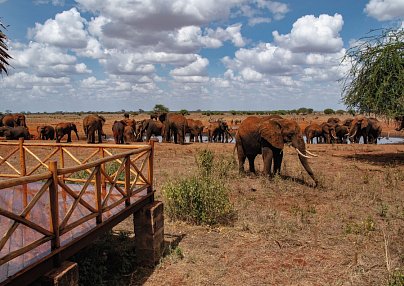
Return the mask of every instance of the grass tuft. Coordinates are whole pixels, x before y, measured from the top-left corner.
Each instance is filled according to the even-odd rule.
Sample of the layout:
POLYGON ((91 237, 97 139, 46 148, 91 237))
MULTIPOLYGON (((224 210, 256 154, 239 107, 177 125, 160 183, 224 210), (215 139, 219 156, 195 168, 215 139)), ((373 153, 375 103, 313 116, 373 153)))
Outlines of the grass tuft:
POLYGON ((171 180, 162 187, 162 193, 165 206, 165 212, 172 220, 181 220, 200 225, 231 224, 235 217, 235 212, 229 197, 229 190, 227 186, 226 178, 233 165, 233 160, 220 157, 217 161, 212 151, 207 150, 203 150, 198 152, 195 158, 198 168, 196 173, 188 177, 171 180))

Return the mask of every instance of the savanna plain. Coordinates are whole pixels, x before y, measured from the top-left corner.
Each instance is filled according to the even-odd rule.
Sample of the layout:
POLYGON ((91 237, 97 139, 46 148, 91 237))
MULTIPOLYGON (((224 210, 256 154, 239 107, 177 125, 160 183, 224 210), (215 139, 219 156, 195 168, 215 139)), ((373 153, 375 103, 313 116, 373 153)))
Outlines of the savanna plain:
MULTIPOLYGON (((231 224, 207 226, 172 220, 165 215, 165 240, 166 250, 159 264, 152 268, 137 265, 127 269, 126 273, 104 283, 108 285, 403 285, 404 281, 404 143, 380 145, 346 144, 310 144, 307 149, 319 156, 310 160, 312 169, 319 182, 318 188, 313 188, 313 182, 302 167, 294 150, 286 146, 281 175, 269 180, 261 175, 239 174, 233 143, 202 143, 179 145, 168 143, 155 143, 154 184, 157 200, 163 200, 162 190, 168 181, 192 175, 197 170, 196 157, 203 150, 213 151, 216 164, 230 162, 224 183, 235 211, 235 218, 231 224)), ((31 130, 36 130, 36 125, 68 121, 74 121, 79 128, 80 141, 85 142, 82 126, 83 115, 27 115, 27 123, 31 130)), ((133 231, 132 219, 128 218, 113 229, 114 235, 120 237, 120 243, 132 243, 133 231)), ((309 122, 325 122, 329 116, 323 115, 294 116, 303 129, 309 122)), ((108 114, 104 131, 110 139, 112 122, 123 118, 122 114, 108 114)), ((394 133, 394 123, 383 121, 383 136, 404 136, 403 132, 394 133)), ((192 113, 189 117, 207 122, 210 117, 192 113)), ((224 118, 228 121, 246 118, 225 113, 224 118)), ((263 170, 262 159, 259 155, 256 160, 257 170, 263 170)), ((141 120, 148 115, 135 115, 135 120, 141 120)))

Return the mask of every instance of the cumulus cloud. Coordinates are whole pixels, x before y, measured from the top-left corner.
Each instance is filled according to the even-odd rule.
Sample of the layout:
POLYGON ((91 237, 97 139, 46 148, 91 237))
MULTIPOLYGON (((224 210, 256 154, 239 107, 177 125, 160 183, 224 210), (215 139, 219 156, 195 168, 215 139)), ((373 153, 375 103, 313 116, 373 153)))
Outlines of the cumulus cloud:
POLYGON ((371 0, 366 6, 364 10, 369 16, 374 18, 380 21, 385 21, 397 19, 404 18, 404 1, 400 0, 371 0))
POLYGON ((67 75, 89 73, 91 72, 84 63, 77 63, 77 58, 64 52, 62 49, 46 44, 42 44, 34 42, 30 42, 28 46, 22 45, 16 45, 16 49, 13 45, 13 58, 10 63, 17 69, 25 69, 35 73, 39 76, 44 77, 51 77, 55 78, 59 77, 63 77, 67 75))
POLYGON ((29 31, 29 33, 36 42, 45 43, 64 48, 85 48, 88 40, 88 34, 85 30, 84 27, 86 20, 82 18, 76 8, 72 8, 71 10, 60 13, 55 16, 55 19, 48 19, 44 24, 36 23, 34 28, 29 31))
POLYGON ((227 69, 223 77, 231 81, 260 82, 264 85, 268 84, 271 86, 284 86, 295 87, 300 86, 305 82, 316 82, 335 81, 343 76, 344 71, 340 66, 340 61, 346 51, 342 46, 342 40, 339 35, 343 23, 342 16, 337 14, 333 16, 325 15, 321 15, 317 18, 309 15, 298 19, 293 25, 291 32, 285 35, 279 35, 275 30, 273 43, 262 43, 250 48, 242 48, 236 51, 234 58, 227 56, 222 59, 223 63, 227 69))
POLYGON ((336 14, 333 16, 322 14, 317 18, 312 15, 307 15, 298 19, 293 25, 291 33, 284 35, 280 35, 277 30, 273 32, 274 39, 277 44, 282 47, 288 47, 291 51, 298 52, 312 52, 331 53, 339 51, 343 45, 343 41, 339 34, 343 25, 343 19, 340 14, 336 14))
POLYGON ((184 67, 176 68, 178 69, 174 69, 169 73, 173 76, 199 76, 206 75, 206 69, 209 63, 208 59, 197 56, 197 60, 192 63, 184 67))

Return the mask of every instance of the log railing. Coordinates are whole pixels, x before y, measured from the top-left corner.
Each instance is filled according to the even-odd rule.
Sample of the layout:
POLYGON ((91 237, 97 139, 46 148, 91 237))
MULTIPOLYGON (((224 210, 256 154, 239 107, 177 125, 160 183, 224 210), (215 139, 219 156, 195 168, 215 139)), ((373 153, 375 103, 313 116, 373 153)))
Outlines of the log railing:
MULTIPOLYGON (((24 194, 24 198, 21 209, 16 212, 12 206, 0 206, 0 215, 3 235, 0 241, 0 267, 14 259, 33 251, 44 252, 47 257, 57 257, 58 252, 66 245, 73 242, 79 236, 72 235, 75 229, 91 224, 96 227, 101 226, 111 213, 124 210, 137 203, 145 197, 153 196, 153 160, 154 146, 152 141, 147 145, 127 145, 99 144, 95 145, 79 144, 27 143, 22 140, 17 143, 8 143, 8 154, 0 157, 0 165, 5 164, 15 173, 1 174, 0 176, 12 178, 0 180, 0 192, 10 192, 19 186, 24 194), (24 226, 24 232, 29 233, 29 237, 22 246, 17 249, 10 247, 14 233, 19 226, 24 226), (52 149, 42 160, 31 148, 40 146, 52 149), (71 148, 95 149, 90 155, 80 154, 84 159, 72 154, 71 148), (46 217, 47 221, 38 221, 32 211, 39 206, 45 214, 42 218, 46 217), (10 158, 19 153, 19 166, 10 158), (67 166, 66 157, 70 158, 77 165, 67 166), (32 161, 27 160, 28 154, 39 162, 32 166, 32 161), (35 174, 41 166, 47 169, 40 174, 35 174), (112 154, 117 147, 122 149, 120 153, 112 154), (58 153, 59 162, 51 159, 58 153), (107 169, 111 164, 115 164, 112 171, 107 169), (62 207, 59 202, 70 202, 62 207), (36 184, 36 188, 30 188, 30 184, 36 184), (77 216, 79 207, 81 215, 77 216), (51 249, 44 249, 45 245, 51 249)), ((0 142, 1 147, 6 142, 0 142)))

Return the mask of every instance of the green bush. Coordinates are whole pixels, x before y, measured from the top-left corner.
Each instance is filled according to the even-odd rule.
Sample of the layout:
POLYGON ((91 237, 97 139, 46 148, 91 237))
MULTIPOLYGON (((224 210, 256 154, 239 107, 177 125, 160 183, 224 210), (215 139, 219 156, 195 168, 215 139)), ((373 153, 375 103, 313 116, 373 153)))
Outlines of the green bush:
POLYGON ((324 114, 328 115, 331 114, 335 114, 335 111, 333 109, 329 108, 328 108, 324 110, 324 114))
POLYGON ((196 163, 198 167, 198 171, 193 175, 186 178, 182 178, 170 181, 163 186, 162 191, 163 198, 165 205, 165 212, 171 219, 185 221, 196 224, 214 225, 217 224, 230 224, 235 217, 235 212, 233 206, 230 201, 228 188, 226 184, 226 178, 234 163, 231 159, 220 158, 220 160, 215 160, 212 151, 204 150, 198 153, 196 157, 196 163))

